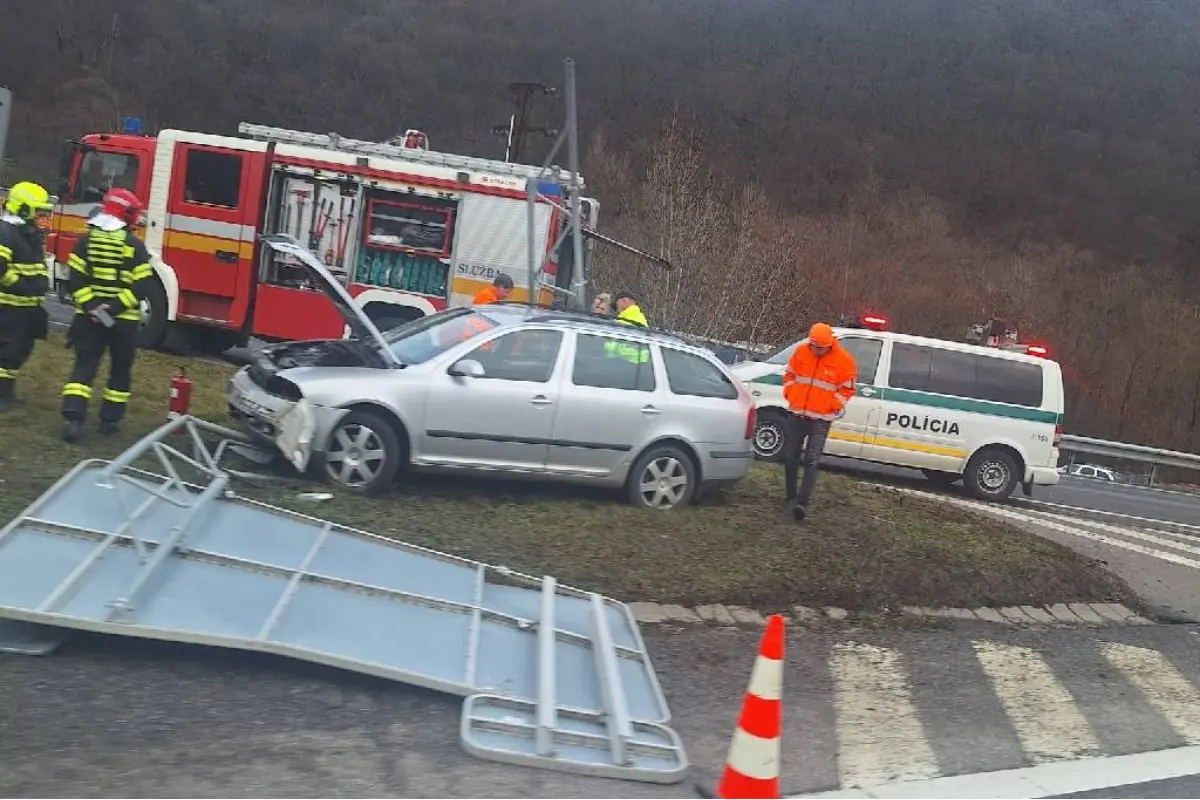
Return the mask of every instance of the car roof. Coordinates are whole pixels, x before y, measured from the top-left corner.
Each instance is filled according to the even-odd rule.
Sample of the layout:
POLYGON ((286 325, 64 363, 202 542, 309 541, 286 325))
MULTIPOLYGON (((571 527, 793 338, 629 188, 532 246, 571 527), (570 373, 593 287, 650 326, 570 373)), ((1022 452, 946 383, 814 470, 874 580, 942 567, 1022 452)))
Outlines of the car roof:
POLYGON ((713 355, 708 348, 699 346, 671 333, 653 328, 644 328, 618 322, 613 319, 584 312, 533 307, 523 303, 509 301, 489 304, 484 307, 471 307, 474 311, 483 313, 501 324, 512 325, 526 323, 539 323, 551 325, 564 324, 576 329, 600 333, 617 333, 633 339, 667 345, 692 352, 713 355))
POLYGON ((853 328, 837 327, 833 329, 838 339, 847 336, 864 336, 890 340, 916 345, 923 345, 979 354, 991 357, 1006 359, 1039 365, 1050 364, 1057 366, 1057 362, 1052 359, 1020 352, 959 341, 919 336, 892 331, 880 331, 867 328, 853 328))

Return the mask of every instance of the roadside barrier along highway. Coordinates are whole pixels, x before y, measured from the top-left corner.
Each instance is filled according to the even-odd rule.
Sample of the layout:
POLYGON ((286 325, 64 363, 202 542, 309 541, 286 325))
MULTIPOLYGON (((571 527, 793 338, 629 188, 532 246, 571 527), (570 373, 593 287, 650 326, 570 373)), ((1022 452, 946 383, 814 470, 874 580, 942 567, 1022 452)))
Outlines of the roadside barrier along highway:
MULTIPOLYGON (((1154 448, 1138 445, 1063 434, 1059 446, 1060 450, 1129 460, 1152 464, 1155 469, 1160 466, 1190 470, 1200 470, 1200 454, 1154 448)), ((1155 476, 1153 471, 1151 478, 1152 485, 1155 476)))

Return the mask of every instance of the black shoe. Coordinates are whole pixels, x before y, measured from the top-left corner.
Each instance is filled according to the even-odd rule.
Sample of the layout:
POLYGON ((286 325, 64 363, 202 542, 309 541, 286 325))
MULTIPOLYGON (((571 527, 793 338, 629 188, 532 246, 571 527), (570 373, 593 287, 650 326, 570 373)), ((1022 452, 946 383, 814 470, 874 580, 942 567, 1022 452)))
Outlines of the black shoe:
POLYGON ((805 521, 807 514, 806 507, 802 504, 797 503, 792 506, 792 511, 793 519, 797 522, 801 522, 805 521))
POLYGON ((98 428, 99 435, 106 436, 119 432, 119 422, 100 421, 98 428))
POLYGON ((788 511, 792 509, 795 505, 795 494, 788 494, 782 502, 782 507, 784 511, 788 511))
POLYGON ((81 420, 66 420, 63 424, 61 434, 61 438, 68 443, 74 443, 81 437, 82 433, 83 424, 81 420))

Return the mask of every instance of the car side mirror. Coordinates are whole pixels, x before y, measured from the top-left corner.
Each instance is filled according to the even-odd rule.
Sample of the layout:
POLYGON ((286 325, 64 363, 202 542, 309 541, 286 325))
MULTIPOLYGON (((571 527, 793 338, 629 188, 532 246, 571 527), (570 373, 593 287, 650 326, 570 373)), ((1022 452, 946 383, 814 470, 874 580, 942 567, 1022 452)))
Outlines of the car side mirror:
POLYGON ((472 359, 463 359, 453 364, 448 371, 449 375, 457 377, 483 378, 486 374, 485 370, 482 364, 476 360, 472 359))

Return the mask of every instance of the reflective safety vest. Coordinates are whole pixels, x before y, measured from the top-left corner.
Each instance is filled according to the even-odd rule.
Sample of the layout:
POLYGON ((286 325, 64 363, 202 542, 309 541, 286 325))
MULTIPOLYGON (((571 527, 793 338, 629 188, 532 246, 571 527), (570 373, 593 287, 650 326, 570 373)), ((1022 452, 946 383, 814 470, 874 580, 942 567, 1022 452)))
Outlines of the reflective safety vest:
POLYGON ((114 319, 135 322, 140 321, 140 304, 145 295, 146 280, 154 274, 149 255, 142 241, 125 228, 107 231, 91 226, 86 235, 80 238, 68 260, 69 267, 68 288, 76 307, 76 314, 84 315, 106 302, 114 319))
POLYGON ((49 287, 49 275, 45 262, 45 253, 41 233, 37 228, 12 215, 0 216, 0 309, 19 307, 37 308, 41 306, 49 287))
POLYGON ((831 422, 841 416, 846 404, 855 393, 856 365, 852 356, 835 340, 832 349, 823 356, 817 356, 808 344, 807 338, 796 348, 785 369, 783 377, 783 394, 791 410, 798 415, 831 422))
MULTIPOLYGON (((608 338, 605 342, 605 352, 608 356, 622 358, 635 364, 647 364, 650 359, 650 350, 647 345, 608 338)), ((636 327, 647 328, 649 323, 638 305, 632 304, 614 318, 616 322, 636 327)))

